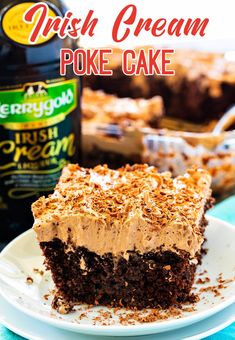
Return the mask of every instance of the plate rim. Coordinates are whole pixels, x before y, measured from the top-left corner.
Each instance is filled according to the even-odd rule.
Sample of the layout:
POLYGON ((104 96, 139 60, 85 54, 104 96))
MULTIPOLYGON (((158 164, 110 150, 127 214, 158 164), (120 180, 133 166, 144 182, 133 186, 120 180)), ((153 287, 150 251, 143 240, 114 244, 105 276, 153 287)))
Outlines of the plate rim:
MULTIPOLYGON (((214 327, 210 328, 210 329, 191 336, 191 335, 185 337, 181 340, 198 340, 198 336, 203 337, 207 337, 217 333, 228 327, 234 323, 235 321, 235 315, 234 313, 232 318, 230 315, 229 319, 214 327)), ((19 328, 14 326, 12 322, 8 322, 5 317, 5 319, 4 320, 3 314, 0 313, 0 321, 1 325, 18 335, 27 338, 31 340, 43 340, 42 338, 37 336, 31 337, 29 338, 29 335, 22 330, 19 330, 19 328)), ((13 308, 16 313, 22 314, 27 318, 31 319, 30 316, 26 315, 18 310, 16 309, 0 296, 0 299, 3 299, 6 304, 11 308, 13 308)), ((226 308, 220 312, 210 317, 214 318, 220 314, 224 313, 227 309, 232 308, 233 305, 235 309, 235 304, 234 304, 226 308)), ((35 322, 42 322, 40 321, 33 318, 34 323, 35 322)), ((199 324, 206 320, 202 320, 195 324, 199 324)), ((54 326, 46 324, 48 325, 45 326, 55 328, 54 326)), ((70 332, 72 331, 66 330, 63 331, 68 332, 66 331, 70 332)), ((191 326, 189 326, 184 327, 187 328, 191 326)), ((73 333, 76 334, 78 333, 73 333)))
MULTIPOLYGON (((191 325, 209 317, 221 311, 235 303, 235 294, 227 299, 210 308, 210 313, 208 316, 208 310, 203 311, 196 314, 187 316, 183 318, 175 319, 168 321, 161 321, 161 323, 154 322, 135 325, 109 325, 105 326, 103 325, 77 324, 64 320, 59 320, 42 315, 27 308, 14 301, 0 290, 0 294, 7 302, 18 310, 35 319, 46 323, 61 329, 70 330, 78 333, 81 332, 85 334, 95 334, 92 332, 96 331, 96 334, 105 335, 113 334, 112 332, 118 331, 120 336, 121 333, 135 331, 141 333, 147 328, 147 333, 142 334, 147 334, 160 333, 165 332, 169 324, 170 326, 170 330, 174 330, 191 325)), ((6 246, 0 254, 0 258, 4 256, 16 243, 28 235, 34 233, 32 228, 17 237, 6 246)), ((221 224, 235 233, 235 228, 232 224, 217 218, 207 215, 208 222, 212 222, 221 224)))

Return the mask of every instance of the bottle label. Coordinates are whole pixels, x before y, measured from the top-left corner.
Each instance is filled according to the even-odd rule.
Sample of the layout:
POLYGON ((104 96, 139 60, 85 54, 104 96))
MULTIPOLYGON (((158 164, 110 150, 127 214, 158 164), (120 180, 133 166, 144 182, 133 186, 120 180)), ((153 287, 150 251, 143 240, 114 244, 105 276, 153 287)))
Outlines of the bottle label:
POLYGON ((4 205, 4 196, 11 199, 16 199, 29 198, 34 196, 38 196, 43 192, 52 190, 60 175, 62 168, 73 159, 76 151, 77 136, 79 129, 76 116, 77 116, 78 98, 77 79, 74 79, 65 81, 44 83, 45 82, 27 83, 14 90, 4 89, 0 93, 0 183, 5 192, 1 198, 2 192, 0 194, 0 210, 4 205))
POLYGON ((43 82, 31 83, 26 83, 22 88, 10 91, 8 90, 4 91, 0 91, 0 123, 5 125, 7 127, 14 129, 23 129, 49 126, 63 120, 65 116, 74 110, 77 105, 76 91, 77 81, 75 80, 70 80, 60 83, 48 85, 43 82))
MULTIPOLYGON (((23 19, 24 15, 31 6, 35 4, 35 2, 24 2, 13 6, 8 9, 4 15, 2 21, 2 25, 3 31, 8 38, 13 41, 20 44, 30 46, 29 38, 33 28, 38 20, 40 13, 36 14, 32 23, 26 23, 23 19)), ((39 45, 44 43, 50 40, 56 34, 52 32, 46 37, 40 36, 37 40, 34 45, 39 45)), ((58 15, 50 7, 48 14, 51 18, 54 18, 58 15)))

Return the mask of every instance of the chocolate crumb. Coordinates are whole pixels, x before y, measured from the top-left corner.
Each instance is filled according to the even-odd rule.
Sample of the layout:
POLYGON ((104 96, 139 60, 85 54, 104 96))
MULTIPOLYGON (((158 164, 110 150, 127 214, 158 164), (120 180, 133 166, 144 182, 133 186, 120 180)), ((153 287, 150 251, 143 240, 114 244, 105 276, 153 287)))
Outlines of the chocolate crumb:
POLYGON ((81 313, 79 316, 79 320, 81 320, 85 318, 87 318, 87 314, 85 313, 81 313))
POLYGON ((203 271, 198 274, 198 276, 202 276, 208 273, 208 271, 206 270, 203 271))
POLYGON ((44 271, 36 268, 33 268, 34 273, 36 273, 42 276, 44 275, 44 271))
POLYGON ((73 310, 73 305, 69 303, 67 303, 64 299, 59 296, 55 296, 52 302, 52 308, 56 310, 59 314, 63 314, 63 315, 67 314, 73 310))
POLYGON ((43 296, 46 301, 48 301, 48 300, 50 296, 50 294, 46 294, 43 296))
POLYGON ((29 285, 33 284, 33 282, 34 282, 32 277, 28 276, 26 279, 26 283, 29 285))
POLYGON ((214 286, 210 286, 201 288, 199 291, 202 292, 209 292, 213 293, 215 297, 220 296, 221 294, 219 291, 219 287, 215 285, 214 286))
POLYGON ((210 278, 208 277, 204 277, 206 278, 199 278, 196 282, 196 284, 204 284, 210 282, 210 278))

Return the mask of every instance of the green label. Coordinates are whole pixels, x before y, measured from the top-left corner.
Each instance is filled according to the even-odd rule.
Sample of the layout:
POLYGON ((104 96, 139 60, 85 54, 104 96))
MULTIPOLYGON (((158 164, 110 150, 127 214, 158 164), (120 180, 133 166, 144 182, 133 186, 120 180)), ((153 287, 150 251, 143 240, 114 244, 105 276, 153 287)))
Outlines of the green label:
POLYGON ((77 81, 73 79, 66 81, 49 85, 43 82, 31 83, 25 83, 22 89, 4 91, 0 91, 0 124, 13 124, 35 122, 40 122, 42 123, 46 121, 50 123, 51 119, 61 121, 62 118, 74 110, 77 104, 77 81))
MULTIPOLYGON (((51 191, 57 182, 60 176, 62 168, 67 164, 78 160, 78 149, 80 137, 79 123, 80 115, 78 98, 80 89, 78 79, 64 80, 54 79, 50 80, 40 81, 30 83, 26 81, 22 84, 18 84, 18 89, 10 89, 8 85, 0 93, 0 209, 8 209, 9 206, 14 205, 14 200, 23 199, 30 203, 37 197, 44 193, 51 191)), ((26 210, 30 210, 29 203, 26 210)))

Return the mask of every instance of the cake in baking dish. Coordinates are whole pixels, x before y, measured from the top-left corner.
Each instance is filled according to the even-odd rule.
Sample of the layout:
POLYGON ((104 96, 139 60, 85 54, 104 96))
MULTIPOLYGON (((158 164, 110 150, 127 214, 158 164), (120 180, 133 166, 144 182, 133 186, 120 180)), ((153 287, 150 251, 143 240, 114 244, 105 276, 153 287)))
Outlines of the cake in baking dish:
MULTIPOLYGON (((212 120, 218 120, 224 113, 228 109, 234 104, 235 92, 235 62, 226 60, 224 54, 187 50, 176 50, 174 54, 170 56, 171 62, 171 69, 175 70, 175 76, 160 76, 155 74, 148 76, 142 74, 138 76, 126 76, 122 70, 122 50, 117 48, 110 57, 110 67, 113 71, 113 77, 97 76, 87 76, 85 79, 85 84, 95 90, 100 89, 108 93, 115 94, 120 97, 143 98, 149 98, 158 95, 163 98, 167 116, 193 122, 199 124, 205 123, 212 120)), ((140 48, 147 50, 154 47, 145 46, 145 47, 136 48, 137 55, 140 48)))

